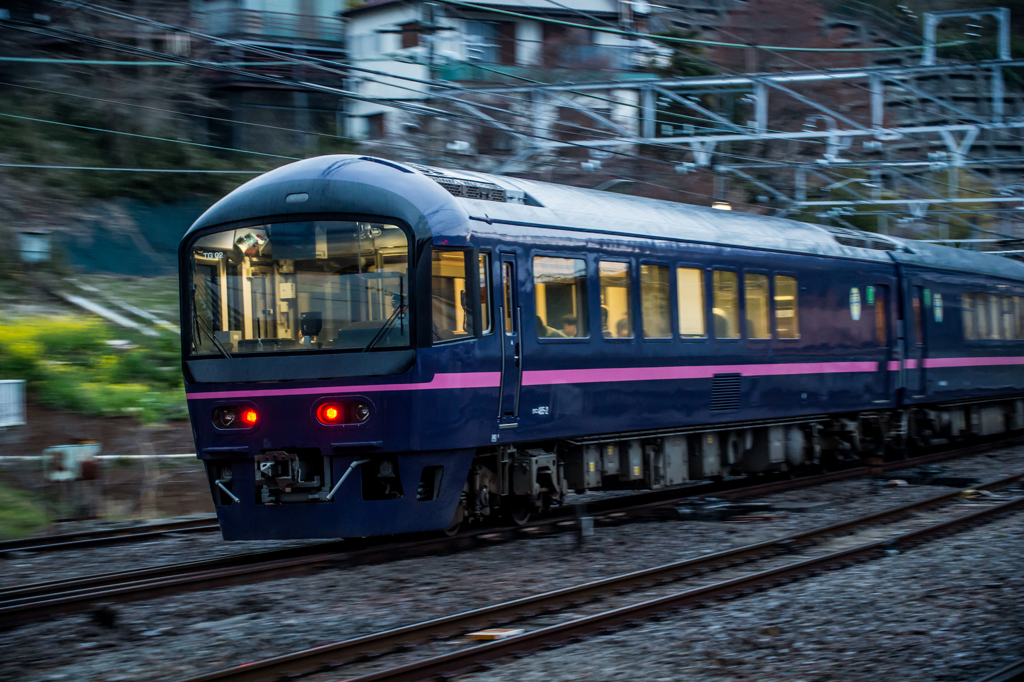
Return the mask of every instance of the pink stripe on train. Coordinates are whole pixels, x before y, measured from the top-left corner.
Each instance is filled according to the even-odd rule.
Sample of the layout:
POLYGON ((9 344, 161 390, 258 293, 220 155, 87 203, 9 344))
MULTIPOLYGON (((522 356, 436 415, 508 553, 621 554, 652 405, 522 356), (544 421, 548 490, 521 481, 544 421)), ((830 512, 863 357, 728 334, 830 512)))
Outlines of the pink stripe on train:
POLYGON ((984 366, 1005 366, 1020 365, 1024 364, 1024 356, 995 356, 991 357, 971 357, 949 358, 927 358, 923 362, 925 368, 971 367, 984 366))
MULTIPOLYGON (((671 380, 708 379, 717 374, 738 374, 749 377, 808 375, 819 374, 866 373, 878 371, 880 363, 871 361, 857 362, 821 362, 761 364, 579 369, 524 371, 523 386, 533 386, 671 380)), ((467 373, 439 373, 429 382, 297 388, 262 389, 241 391, 199 392, 186 394, 188 399, 218 399, 271 397, 297 395, 328 395, 332 394, 479 388, 499 388, 501 380, 501 372, 471 372, 467 373)), ((938 368, 1024 365, 1024 356, 1004 357, 946 358, 924 359, 923 368, 938 368)), ((915 358, 902 361, 905 369, 916 369, 919 363, 915 358)), ((889 371, 899 371, 901 361, 888 361, 886 366, 889 371)))
POLYGON ((294 395, 328 395, 336 393, 355 393, 393 391, 475 388, 497 388, 500 384, 500 372, 472 372, 470 373, 439 373, 429 382, 397 384, 381 384, 279 389, 261 389, 245 391, 205 392, 186 394, 187 399, 212 399, 283 396, 294 395))
POLYGON ((822 363, 800 363, 658 367, 581 369, 530 371, 525 371, 523 375, 523 385, 528 386, 669 380, 712 378, 716 374, 739 374, 743 376, 776 376, 791 375, 874 372, 878 370, 878 362, 826 362, 822 363))

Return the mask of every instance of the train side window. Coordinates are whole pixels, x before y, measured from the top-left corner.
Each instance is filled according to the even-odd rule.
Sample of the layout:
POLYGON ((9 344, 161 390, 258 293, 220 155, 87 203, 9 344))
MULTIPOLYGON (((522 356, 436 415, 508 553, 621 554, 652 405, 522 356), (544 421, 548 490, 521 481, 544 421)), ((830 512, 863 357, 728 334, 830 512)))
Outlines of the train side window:
POLYGON ((737 273, 723 270, 713 270, 713 309, 715 337, 721 339, 734 339, 740 337, 739 313, 739 285, 737 273))
POLYGON ((970 292, 964 292, 961 296, 961 306, 963 333, 965 339, 973 339, 978 338, 975 315, 975 303, 974 294, 970 292))
POLYGON ((602 333, 605 338, 633 338, 633 326, 631 288, 631 275, 629 263, 610 261, 600 261, 599 267, 602 323, 602 333))
POLYGON ((875 321, 876 341, 879 346, 887 346, 887 322, 886 299, 886 292, 887 288, 883 286, 874 286, 875 321))
POLYGON ((678 306, 678 320, 680 336, 686 338, 706 338, 705 310, 704 273, 701 269, 679 267, 676 271, 678 306))
POLYGON ((744 275, 744 293, 747 337, 751 339, 771 339, 769 320, 769 282, 768 275, 748 273, 744 275))
POLYGON ((1001 338, 1008 340, 1016 340, 1016 326, 1014 318, 1014 302, 1012 297, 1006 296, 1000 296, 1001 302, 1002 314, 1001 318, 1002 322, 1001 338))
POLYGON ((799 328, 798 299, 798 289, 796 277, 777 275, 774 277, 775 293, 774 299, 775 305, 775 318, 776 336, 780 339, 800 339, 799 328))
POLYGON ((1017 339, 1024 339, 1024 300, 1019 296, 1014 296, 1014 320, 1016 324, 1017 334, 1017 339))
POLYGON ((466 252, 459 250, 447 250, 434 248, 432 252, 432 302, 433 338, 435 342, 461 339, 473 334, 473 323, 466 285, 467 276, 466 261, 466 252))
POLYGON ((587 309, 587 273, 586 262, 581 259, 546 257, 537 256, 533 262, 538 337, 563 338, 584 338, 589 336, 587 309))
POLYGON ((645 338, 668 338, 672 336, 670 313, 670 295, 669 268, 665 266, 642 264, 640 268, 640 276, 643 334, 645 338))
POLYGON ((922 299, 922 287, 914 287, 913 299, 912 300, 915 341, 915 345, 924 345, 923 317, 924 313, 922 299))
POLYGON ((480 311, 481 317, 481 330, 484 335, 490 334, 493 330, 490 309, 489 287, 490 259, 490 255, 482 252, 479 256, 479 288, 481 303, 480 311))
POLYGON ((987 302, 986 311, 988 335, 989 339, 997 340, 1001 338, 1000 301, 1000 296, 993 294, 987 294, 986 297, 987 302))

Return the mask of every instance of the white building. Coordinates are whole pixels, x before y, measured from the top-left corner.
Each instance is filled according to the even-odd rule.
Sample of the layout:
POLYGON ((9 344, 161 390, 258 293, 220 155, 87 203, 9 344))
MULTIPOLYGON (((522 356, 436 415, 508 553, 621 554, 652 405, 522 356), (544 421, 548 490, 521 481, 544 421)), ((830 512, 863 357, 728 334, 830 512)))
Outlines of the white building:
MULTIPOLYGON (((347 46, 352 67, 349 89, 374 100, 424 100, 431 81, 480 85, 538 81, 542 82, 620 78, 633 70, 636 41, 623 36, 564 25, 568 23, 615 28, 632 27, 631 1, 618 0, 481 0, 471 3, 498 11, 472 9, 421 0, 372 0, 342 13, 346 21, 347 46)), ((357 139, 370 140, 396 136, 407 117, 399 110, 374 101, 348 102, 348 135, 357 139)), ((624 123, 635 128, 633 108, 626 106, 624 123)), ((610 107, 610 116, 623 114, 610 107)))

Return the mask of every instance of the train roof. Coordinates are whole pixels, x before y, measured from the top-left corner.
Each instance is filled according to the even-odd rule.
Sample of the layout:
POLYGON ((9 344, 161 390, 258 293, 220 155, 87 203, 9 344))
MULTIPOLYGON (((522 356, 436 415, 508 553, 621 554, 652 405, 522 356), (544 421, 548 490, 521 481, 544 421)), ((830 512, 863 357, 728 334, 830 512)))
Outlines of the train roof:
POLYGON ((821 226, 790 220, 495 175, 394 162, 365 156, 340 155, 311 158, 284 166, 249 181, 222 199, 199 218, 189 232, 218 224, 297 213, 342 213, 395 216, 409 224, 421 239, 441 237, 464 238, 481 228, 469 219, 511 225, 545 227, 582 232, 751 248, 801 254, 880 261, 893 259, 904 264, 1024 280, 1024 263, 997 256, 852 230, 821 226), (300 206, 288 198, 307 195, 300 206))

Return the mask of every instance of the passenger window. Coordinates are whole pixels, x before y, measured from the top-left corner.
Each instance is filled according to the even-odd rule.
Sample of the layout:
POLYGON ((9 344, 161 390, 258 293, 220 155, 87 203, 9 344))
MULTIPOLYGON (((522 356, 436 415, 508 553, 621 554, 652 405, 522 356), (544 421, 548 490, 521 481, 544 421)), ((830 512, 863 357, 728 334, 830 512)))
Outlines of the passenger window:
POLYGON ((435 249, 432 253, 432 297, 433 341, 444 341, 463 338, 473 333, 472 315, 467 297, 466 282, 466 253, 461 251, 435 249))
POLYGON ((992 294, 986 294, 987 305, 986 316, 987 320, 988 338, 996 340, 1001 339, 1000 316, 1000 307, 999 296, 992 294))
POLYGON ((881 286, 877 286, 873 288, 875 292, 874 296, 876 340, 879 346, 887 346, 887 326, 886 303, 886 288, 881 286))
POLYGON ((771 337, 769 322, 769 283, 767 275, 757 274, 744 274, 744 295, 746 315, 746 325, 747 337, 751 339, 767 339, 771 337))
POLYGON ((1001 338, 1008 340, 1014 340, 1016 337, 1016 326, 1014 318, 1014 312, 1013 299, 1008 296, 1001 296, 1002 316, 1002 331, 1001 338))
POLYGON ((715 270, 713 274, 713 305, 714 329, 716 338, 723 339, 739 338, 740 334, 739 325, 739 289, 737 273, 729 271, 715 270))
POLYGON ((601 299, 602 333, 605 338, 633 338, 633 321, 631 307, 631 287, 630 267, 628 263, 605 261, 600 261, 599 267, 601 299))
POLYGON ((914 293, 912 302, 913 312, 913 319, 916 345, 924 345, 923 315, 922 296, 922 287, 914 287, 914 293))
POLYGON ((780 339, 795 339, 800 338, 799 329, 798 306, 798 290, 796 277, 778 275, 774 277, 775 291, 775 314, 776 336, 780 339))
POLYGON ((978 338, 975 320, 975 302, 974 295, 968 291, 961 294, 961 306, 963 331, 965 339, 973 339, 978 338))
POLYGON ((492 325, 489 302, 489 286, 490 258, 488 254, 479 254, 479 286, 481 302, 481 308, 480 306, 482 324, 481 328, 483 334, 488 334, 492 332, 492 325))
POLYGON ((538 337, 566 338, 570 337, 583 338, 589 335, 587 311, 586 264, 582 259, 535 257, 533 263, 535 286, 537 330, 538 337))
POLYGON ((680 335, 685 338, 706 337, 705 311, 704 274, 702 270, 693 268, 677 268, 678 323, 680 335))
POLYGON ((975 292, 974 296, 975 306, 975 320, 976 338, 981 339, 989 339, 987 295, 975 292))
POLYGON ((670 316, 670 300, 669 267, 663 266, 642 264, 640 273, 643 333, 645 338, 670 338, 672 334, 670 316))

